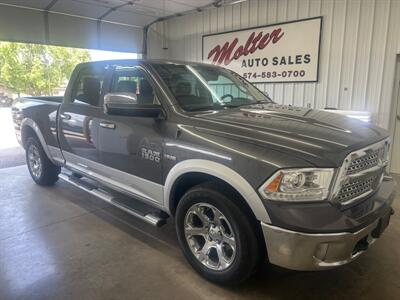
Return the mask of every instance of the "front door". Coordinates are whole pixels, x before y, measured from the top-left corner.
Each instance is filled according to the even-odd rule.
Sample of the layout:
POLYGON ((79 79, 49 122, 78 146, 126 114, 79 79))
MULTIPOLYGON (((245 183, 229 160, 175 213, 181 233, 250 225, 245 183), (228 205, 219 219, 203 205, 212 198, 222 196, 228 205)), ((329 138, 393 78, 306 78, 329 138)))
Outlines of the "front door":
POLYGON ((103 81, 106 69, 102 66, 97 67, 93 66, 87 66, 79 70, 73 87, 69 99, 65 99, 64 103, 60 106, 60 115, 58 127, 59 133, 59 140, 63 155, 66 161, 67 166, 74 168, 86 173, 94 170, 95 165, 98 161, 97 141, 98 137, 99 119, 103 115, 100 98, 103 81))
MULTIPOLYGON (((162 145, 163 139, 162 128, 165 120, 146 117, 118 116, 104 114, 99 121, 98 142, 99 160, 104 167, 104 172, 107 177, 116 184, 119 184, 122 189, 143 200, 161 204, 163 198, 162 175, 162 145)), ((138 104, 159 104, 154 89, 145 72, 141 67, 124 67, 115 69, 109 92, 116 93, 129 93, 133 94, 131 98, 136 100, 138 104)))

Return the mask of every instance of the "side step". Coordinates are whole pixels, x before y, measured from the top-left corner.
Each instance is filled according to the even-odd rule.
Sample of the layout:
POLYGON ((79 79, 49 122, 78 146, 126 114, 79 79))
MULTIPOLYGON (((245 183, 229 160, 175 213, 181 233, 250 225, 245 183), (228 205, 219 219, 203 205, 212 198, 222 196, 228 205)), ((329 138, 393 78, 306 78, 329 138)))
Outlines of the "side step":
POLYGON ((84 180, 84 178, 79 178, 73 175, 69 175, 64 173, 60 173, 58 177, 63 180, 71 184, 80 189, 85 191, 126 212, 154 226, 159 227, 165 224, 167 218, 166 214, 154 208, 139 201, 116 192, 109 192, 95 185, 90 182, 84 180))

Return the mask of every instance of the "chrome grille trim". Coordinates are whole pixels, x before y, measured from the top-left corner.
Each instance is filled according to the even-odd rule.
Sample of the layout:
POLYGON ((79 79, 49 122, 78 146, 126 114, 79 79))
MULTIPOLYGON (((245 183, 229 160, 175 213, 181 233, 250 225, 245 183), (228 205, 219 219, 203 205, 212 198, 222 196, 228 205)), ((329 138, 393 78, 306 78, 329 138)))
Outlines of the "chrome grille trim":
POLYGON ((389 138, 382 141, 351 153, 346 157, 342 166, 338 171, 331 198, 332 201, 345 205, 357 200, 365 197, 372 193, 378 189, 382 180, 384 174, 384 170, 388 162, 387 160, 389 145, 389 138))
POLYGON ((337 201, 343 204, 350 202, 348 201, 353 201, 361 196, 365 197, 373 191, 373 186, 374 182, 378 179, 378 175, 372 175, 365 179, 356 179, 355 181, 344 184, 341 188, 337 197, 337 201))
POLYGON ((367 169, 377 166, 379 162, 380 157, 383 157, 385 149, 383 144, 382 147, 381 147, 366 154, 360 157, 353 159, 347 169, 346 174, 349 175, 354 174, 367 169))

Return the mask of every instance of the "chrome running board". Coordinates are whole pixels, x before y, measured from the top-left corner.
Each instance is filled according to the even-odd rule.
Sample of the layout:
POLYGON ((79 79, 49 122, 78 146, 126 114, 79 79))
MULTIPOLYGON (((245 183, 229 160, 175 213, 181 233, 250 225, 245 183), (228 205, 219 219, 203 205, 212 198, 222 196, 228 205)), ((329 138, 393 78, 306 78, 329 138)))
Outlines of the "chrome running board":
POLYGON ((126 212, 131 215, 144 221, 154 226, 159 227, 166 223, 166 217, 162 217, 162 213, 158 216, 155 209, 132 198, 129 198, 125 196, 121 197, 120 195, 117 196, 96 186, 81 179, 73 175, 69 175, 64 173, 60 173, 58 177, 63 180, 88 193, 99 198, 108 203, 126 212))

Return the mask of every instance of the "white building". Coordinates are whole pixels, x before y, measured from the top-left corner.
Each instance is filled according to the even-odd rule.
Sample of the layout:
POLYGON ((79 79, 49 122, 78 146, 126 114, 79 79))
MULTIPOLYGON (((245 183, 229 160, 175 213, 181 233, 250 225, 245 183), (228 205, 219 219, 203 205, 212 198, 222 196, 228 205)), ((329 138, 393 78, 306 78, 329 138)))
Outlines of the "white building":
MULTIPOLYGON (((327 107, 345 110, 367 111, 371 113, 372 122, 390 130, 394 141, 394 154, 400 153, 400 121, 396 121, 396 114, 400 115, 398 92, 400 77, 400 0, 251 0, 247 1, 234 1, 232 5, 227 5, 170 19, 166 21, 156 23, 151 27, 149 42, 149 58, 165 58, 195 61, 202 61, 202 36, 212 33, 231 31, 271 24, 322 16, 322 24, 319 63, 319 77, 317 82, 307 83, 268 83, 258 84, 259 88, 266 92, 278 103, 312 107, 321 109, 327 107)), ((392 160, 400 159, 400 155, 393 155, 392 160)))

